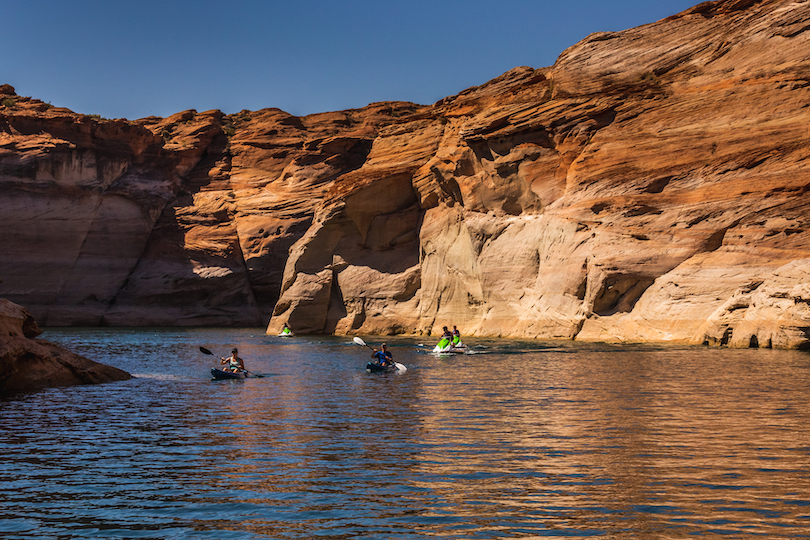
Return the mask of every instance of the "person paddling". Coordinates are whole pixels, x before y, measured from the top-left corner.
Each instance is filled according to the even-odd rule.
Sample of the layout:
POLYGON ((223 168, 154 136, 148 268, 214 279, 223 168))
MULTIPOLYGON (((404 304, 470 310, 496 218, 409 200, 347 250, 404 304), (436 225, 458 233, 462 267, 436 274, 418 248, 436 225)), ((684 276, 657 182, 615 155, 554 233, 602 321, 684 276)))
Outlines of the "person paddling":
POLYGON ((246 371, 245 367, 244 362, 238 355, 238 349, 233 347, 231 356, 227 358, 221 358, 221 364, 228 364, 224 371, 237 372, 246 371))
POLYGON ((376 363, 383 367, 387 367, 393 365, 392 354, 387 350, 387 346, 384 342, 381 346, 381 351, 376 350, 378 349, 373 349, 372 358, 376 358, 376 363))

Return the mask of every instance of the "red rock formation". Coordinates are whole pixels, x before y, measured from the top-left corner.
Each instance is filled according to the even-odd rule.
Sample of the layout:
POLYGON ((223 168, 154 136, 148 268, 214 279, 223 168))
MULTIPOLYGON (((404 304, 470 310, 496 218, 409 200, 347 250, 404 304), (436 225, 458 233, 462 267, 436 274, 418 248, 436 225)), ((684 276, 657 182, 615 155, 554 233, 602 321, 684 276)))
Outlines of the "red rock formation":
POLYGON ((127 380, 131 378, 129 374, 116 368, 97 363, 68 351, 60 346, 46 341, 33 339, 42 332, 30 313, 25 309, 5 299, 0 299, 0 394, 21 391, 28 391, 46 387, 81 384, 89 384, 127 380))
POLYGON ((131 378, 128 373, 113 367, 97 363, 71 352, 56 344, 39 339, 35 340, 17 337, 0 338, 0 393, 28 391, 49 387, 88 384, 95 384, 127 380, 131 378))
POLYGON ((297 118, 275 109, 229 115, 188 111, 166 119, 152 118, 134 122, 91 119, 14 95, 7 87, 0 115, 0 187, 4 189, 0 269, 2 293, 29 306, 44 324, 261 324, 271 315, 269 334, 288 321, 296 332, 377 333, 432 333, 445 324, 458 324, 467 334, 639 341, 653 340, 803 347, 810 343, 803 290, 810 245, 807 221, 808 156, 810 3, 785 0, 723 0, 705 3, 665 20, 623 32, 594 34, 564 52, 550 69, 520 68, 430 106, 383 102, 362 109, 297 118))
POLYGON ((17 95, 5 84, 0 117, 0 186, 4 193, 0 218, 0 274, 6 282, 1 286, 3 295, 27 306, 44 325, 223 325, 258 326, 266 323, 277 299, 288 249, 306 231, 318 203, 336 177, 362 165, 378 127, 418 108, 412 104, 390 103, 370 106, 364 109, 297 118, 276 109, 225 116, 219 111, 179 113, 166 119, 106 120, 77 114, 17 95))
MULTIPOLYGON (((274 333, 284 320, 313 331, 435 333, 442 325, 455 323, 471 334, 604 340, 721 342, 728 322, 721 312, 726 301, 767 280, 778 268, 790 263, 793 272, 779 272, 780 290, 801 288, 810 246, 805 193, 810 183, 807 164, 809 4, 783 1, 707 3, 655 24, 612 34, 596 34, 564 52, 552 69, 518 68, 491 82, 446 99, 407 123, 380 133, 364 166, 337 181, 345 188, 324 202, 309 233, 293 248, 281 298, 268 331, 274 333), (407 241, 419 234, 418 258, 407 241), (417 227, 392 226, 406 221, 411 211, 417 227), (386 207, 362 212, 379 202, 384 191, 386 207)), ((738 326, 729 345, 807 347, 810 330, 801 294, 794 294, 781 304, 766 301, 745 319, 761 322, 738 326)))

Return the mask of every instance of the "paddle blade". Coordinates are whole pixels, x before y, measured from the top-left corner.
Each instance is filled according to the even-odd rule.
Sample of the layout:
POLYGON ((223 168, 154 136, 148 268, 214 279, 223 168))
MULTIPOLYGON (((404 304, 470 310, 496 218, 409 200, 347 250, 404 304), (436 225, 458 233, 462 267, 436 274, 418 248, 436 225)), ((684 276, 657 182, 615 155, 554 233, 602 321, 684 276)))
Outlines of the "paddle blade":
POLYGON ((367 346, 365 342, 360 338, 358 337, 354 337, 353 339, 354 343, 355 343, 362 346, 367 346))
POLYGON ((213 357, 213 353, 209 350, 201 346, 200 345, 199 349, 201 352, 207 355, 212 355, 213 357))

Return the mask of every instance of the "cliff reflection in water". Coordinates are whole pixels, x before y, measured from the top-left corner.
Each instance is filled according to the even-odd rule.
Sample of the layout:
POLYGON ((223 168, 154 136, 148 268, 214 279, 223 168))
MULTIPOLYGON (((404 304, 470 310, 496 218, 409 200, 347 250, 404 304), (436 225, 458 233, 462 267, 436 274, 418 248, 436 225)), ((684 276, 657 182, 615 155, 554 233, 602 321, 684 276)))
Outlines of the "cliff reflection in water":
POLYGON ((0 477, 0 530, 5 538, 92 536, 111 530, 124 537, 276 538, 339 537, 428 538, 559 536, 664 537, 719 534, 796 537, 809 534, 808 391, 810 356, 800 352, 619 347, 486 341, 470 355, 436 358, 408 338, 388 340, 396 359, 410 368, 401 375, 368 375, 363 369, 369 351, 351 345, 346 338, 302 338, 286 341, 242 330, 160 331, 52 331, 48 338, 63 342, 80 353, 140 375, 138 379, 120 384, 54 390, 6 399, 0 403, 8 434, 1 446, 6 457, 0 477), (267 375, 261 379, 213 382, 206 379, 211 360, 196 352, 199 344, 218 351, 237 344, 252 371, 267 375), (162 359, 157 365, 144 361, 144 350, 162 359))
POLYGON ((604 533, 605 521, 613 523, 613 534, 625 529, 660 534, 711 529, 720 532, 783 534, 792 527, 810 533, 807 518, 790 509, 807 505, 808 441, 806 397, 808 356, 797 354, 787 361, 781 352, 755 356, 746 351, 716 355, 701 349, 652 351, 578 351, 525 355, 498 364, 509 369, 487 370, 482 363, 460 371, 450 366, 436 384, 427 385, 423 443, 431 449, 422 455, 419 485, 436 493, 459 514, 474 520, 487 507, 493 528, 504 513, 531 522, 548 517, 557 529, 579 528, 586 525, 604 533), (764 517, 785 519, 777 526, 767 526, 764 517))

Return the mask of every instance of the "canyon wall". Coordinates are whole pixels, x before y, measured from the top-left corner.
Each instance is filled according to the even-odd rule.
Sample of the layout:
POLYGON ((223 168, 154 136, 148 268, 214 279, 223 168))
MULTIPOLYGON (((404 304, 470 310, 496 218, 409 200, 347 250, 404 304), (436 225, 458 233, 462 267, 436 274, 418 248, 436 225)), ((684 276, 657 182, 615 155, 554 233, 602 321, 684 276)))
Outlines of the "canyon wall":
POLYGON ((807 348, 810 344, 810 233, 806 191, 810 185, 810 2, 783 0, 725 0, 705 3, 662 21, 621 32, 594 34, 563 52, 552 68, 516 68, 494 80, 433 104, 381 103, 354 110, 298 118, 274 109, 229 115, 188 111, 166 119, 108 120, 85 117, 16 95, 6 87, 0 118, 0 231, 0 295, 26 306, 42 324, 261 325, 274 334, 286 322, 298 333, 435 334, 442 326, 456 324, 467 335, 619 341, 674 341, 745 347, 807 348))
POLYGON ((316 207, 335 178, 363 163, 379 126, 419 108, 411 104, 388 103, 370 106, 362 110, 320 114, 300 119, 275 109, 226 115, 218 111, 186 111, 165 119, 111 120, 82 115, 16 94, 11 86, 0 86, 0 229, 0 295, 26 307, 43 326, 100 325, 263 326, 268 321, 278 296, 289 247, 307 231, 316 207))

